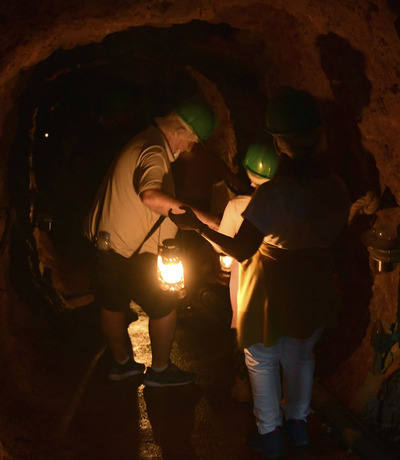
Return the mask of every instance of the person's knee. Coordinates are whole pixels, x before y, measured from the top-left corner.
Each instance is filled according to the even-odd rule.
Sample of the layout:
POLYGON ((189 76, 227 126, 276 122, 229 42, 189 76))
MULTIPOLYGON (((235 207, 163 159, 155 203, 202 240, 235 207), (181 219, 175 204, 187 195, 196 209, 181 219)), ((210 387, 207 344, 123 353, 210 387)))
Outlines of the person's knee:
POLYGON ((114 336, 118 337, 120 334, 126 330, 126 311, 121 311, 109 310, 105 308, 101 308, 101 323, 103 331, 108 336, 114 336))
POLYGON ((101 318, 115 320, 118 318, 122 318, 122 317, 126 316, 127 312, 126 309, 118 309, 102 307, 100 311, 101 318))
POLYGON ((298 339, 291 337, 286 337, 282 344, 282 361, 302 362, 303 363, 310 362, 314 362, 314 355, 313 351, 316 341, 312 335, 309 339, 298 339))
POLYGON ((142 308, 145 313, 146 313, 150 320, 160 320, 169 316, 175 312, 176 312, 176 306, 172 304, 166 303, 168 304, 157 303, 159 304, 149 305, 143 305, 142 308))
POLYGON ((245 354, 245 361, 249 371, 253 370, 260 371, 265 371, 267 372, 274 371, 279 368, 279 355, 275 352, 274 347, 266 347, 262 344, 256 344, 244 350, 245 354))

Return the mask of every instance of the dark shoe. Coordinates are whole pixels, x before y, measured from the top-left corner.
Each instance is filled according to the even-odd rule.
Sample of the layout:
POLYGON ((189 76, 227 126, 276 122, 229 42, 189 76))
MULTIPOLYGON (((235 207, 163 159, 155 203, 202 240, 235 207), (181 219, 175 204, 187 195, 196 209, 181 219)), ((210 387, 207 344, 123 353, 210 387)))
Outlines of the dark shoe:
POLYGON ((120 381, 132 376, 139 375, 143 374, 145 369, 145 365, 141 363, 138 363, 131 358, 124 364, 120 364, 115 361, 108 374, 108 378, 113 381, 120 381))
POLYGON ((303 447, 309 445, 309 439, 307 429, 307 424, 304 420, 292 419, 286 421, 285 428, 290 442, 293 446, 298 447, 303 447))
POLYGON ((275 430, 267 434, 263 434, 255 433, 249 436, 247 443, 248 447, 255 452, 259 452, 263 454, 264 458, 270 459, 274 459, 281 458, 284 454, 284 446, 282 432, 282 428, 278 426, 275 430))
POLYGON ((175 364, 169 363, 168 367, 164 370, 160 372, 154 371, 151 367, 147 368, 144 378, 143 382, 146 386, 151 387, 157 387, 176 386, 189 384, 194 382, 196 378, 196 374, 180 370, 175 364))

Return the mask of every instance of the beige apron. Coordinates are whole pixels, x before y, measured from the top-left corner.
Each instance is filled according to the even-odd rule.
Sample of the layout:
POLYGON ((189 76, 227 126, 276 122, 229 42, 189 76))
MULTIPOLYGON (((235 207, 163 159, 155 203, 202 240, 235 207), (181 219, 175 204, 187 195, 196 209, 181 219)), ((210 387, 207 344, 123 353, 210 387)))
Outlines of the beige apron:
POLYGON ((338 294, 334 277, 332 253, 330 249, 315 248, 294 251, 290 251, 271 246, 263 243, 254 256, 240 264, 239 271, 238 312, 238 341, 240 347, 248 347, 256 343, 262 343, 266 346, 273 346, 279 338, 285 336, 300 338, 307 338, 318 328, 328 325, 333 320, 338 302, 338 294))

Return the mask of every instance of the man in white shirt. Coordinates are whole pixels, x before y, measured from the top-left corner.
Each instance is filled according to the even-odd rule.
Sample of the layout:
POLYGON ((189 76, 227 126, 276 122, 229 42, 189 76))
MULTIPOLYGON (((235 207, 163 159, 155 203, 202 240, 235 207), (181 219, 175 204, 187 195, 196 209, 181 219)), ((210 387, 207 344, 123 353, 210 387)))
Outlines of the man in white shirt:
MULTIPOLYGON (((108 376, 111 380, 120 380, 143 373, 145 366, 133 359, 131 342, 127 331, 129 303, 132 298, 149 315, 149 332, 152 350, 152 365, 146 371, 144 382, 147 386, 183 385, 194 381, 196 375, 181 370, 169 361, 169 357, 176 325, 176 296, 163 292, 158 284, 156 262, 159 243, 176 235, 177 228, 168 217, 163 220, 159 216, 167 216, 169 209, 178 209, 183 203, 175 198, 174 184, 170 164, 176 160, 181 152, 190 151, 195 143, 206 140, 214 131, 217 122, 213 109, 207 104, 197 99, 180 104, 171 114, 155 119, 155 124, 133 138, 122 150, 110 167, 98 191, 85 225, 85 234, 96 246, 93 268, 95 296, 101 310, 101 322, 104 335, 115 361, 108 376)), ((197 216, 216 229, 216 219, 201 211, 193 209, 197 216)))

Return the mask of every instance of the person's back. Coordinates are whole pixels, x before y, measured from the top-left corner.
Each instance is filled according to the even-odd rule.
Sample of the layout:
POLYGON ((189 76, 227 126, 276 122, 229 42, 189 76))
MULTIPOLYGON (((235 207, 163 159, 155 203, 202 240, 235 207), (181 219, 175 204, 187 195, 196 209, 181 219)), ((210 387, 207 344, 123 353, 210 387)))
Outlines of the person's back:
MULTIPOLYGON (((160 216, 144 205, 140 195, 146 190, 155 188, 160 189, 173 197, 175 193, 170 163, 174 160, 169 147, 162 133, 158 127, 152 126, 137 135, 126 145, 110 167, 96 196, 92 209, 85 226, 85 233, 91 241, 99 231, 106 231, 110 236, 111 244, 114 251, 125 257, 130 257, 134 251, 144 239, 149 230, 160 216)), ((144 243, 141 252, 157 253, 158 240, 175 237, 177 227, 167 218, 160 226, 159 232, 144 243)))
POLYGON ((265 234, 264 240, 270 244, 284 249, 295 250, 315 247, 324 248, 330 247, 338 237, 347 221, 349 205, 349 198, 346 188, 340 178, 334 175, 319 171, 314 167, 314 174, 299 175, 298 168, 289 165, 289 167, 283 167, 271 181, 260 186, 245 212, 252 215, 252 223, 265 234))

